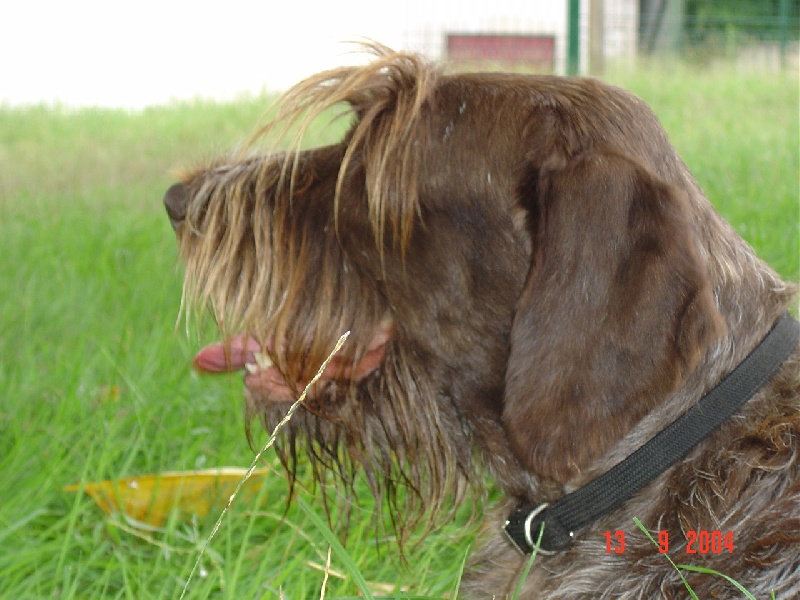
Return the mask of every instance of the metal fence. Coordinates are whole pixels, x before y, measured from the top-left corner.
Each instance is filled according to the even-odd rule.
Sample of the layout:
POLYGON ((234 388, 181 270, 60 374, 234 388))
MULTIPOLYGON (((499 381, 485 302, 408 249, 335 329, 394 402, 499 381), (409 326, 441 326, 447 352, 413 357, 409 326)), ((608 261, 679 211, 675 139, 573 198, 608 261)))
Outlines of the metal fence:
POLYGON ((742 0, 640 0, 639 53, 650 55, 673 53, 698 62, 722 60, 758 67, 798 68, 798 40, 800 36, 800 0, 768 0, 757 2, 742 0))
POLYGON ((495 0, 491 3, 472 4, 454 0, 432 3, 427 0, 406 0, 406 21, 405 46, 440 58, 559 72, 599 72, 610 63, 635 62, 643 57, 676 57, 698 63, 726 62, 743 68, 799 70, 800 61, 800 0, 495 0))

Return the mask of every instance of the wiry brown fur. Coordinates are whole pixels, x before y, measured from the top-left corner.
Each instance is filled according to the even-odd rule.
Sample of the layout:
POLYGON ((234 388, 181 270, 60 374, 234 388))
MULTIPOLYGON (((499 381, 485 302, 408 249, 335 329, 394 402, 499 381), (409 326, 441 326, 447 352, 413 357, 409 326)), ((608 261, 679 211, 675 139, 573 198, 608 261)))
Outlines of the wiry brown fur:
MULTIPOLYGON (((634 95, 592 80, 496 74, 444 74, 419 57, 372 46, 376 58, 370 65, 327 71, 300 84, 284 96, 277 119, 259 134, 280 139, 292 124, 300 125, 286 152, 240 157, 189 173, 165 198, 187 266, 185 296, 191 305, 211 305, 224 337, 246 331, 268 351, 288 383, 307 381, 345 330, 353 331, 345 353, 352 365, 369 355, 376 332, 391 333, 379 368, 348 378, 344 367, 320 386, 290 424, 281 449, 292 473, 299 453, 309 455, 320 483, 331 468, 346 488, 361 469, 378 499, 390 503, 400 536, 419 520, 430 523, 489 473, 509 498, 488 521, 485 540, 464 577, 462 597, 479 598, 510 595, 525 561, 500 533, 500 524, 517 501, 552 501, 613 466, 697 401, 748 354, 795 298, 795 287, 783 282, 712 209, 649 109, 634 95), (341 143, 299 151, 302 134, 314 118, 344 102, 355 121, 341 143)), ((569 550, 538 558, 524 589, 523 598, 684 597, 678 575, 631 523, 635 515, 650 529, 669 531, 673 558, 719 569, 764 598, 770 591, 787 598, 800 592, 800 351, 796 351, 779 373, 733 418, 628 503, 580 532, 569 550), (735 552, 692 557, 682 553, 687 530, 733 532, 735 552), (628 544, 625 554, 606 554, 604 531, 625 530, 628 544)), ((247 409, 271 427, 289 408, 260 389, 247 389, 247 409)), ((733 588, 719 577, 686 575, 700 597, 734 597, 733 588)))

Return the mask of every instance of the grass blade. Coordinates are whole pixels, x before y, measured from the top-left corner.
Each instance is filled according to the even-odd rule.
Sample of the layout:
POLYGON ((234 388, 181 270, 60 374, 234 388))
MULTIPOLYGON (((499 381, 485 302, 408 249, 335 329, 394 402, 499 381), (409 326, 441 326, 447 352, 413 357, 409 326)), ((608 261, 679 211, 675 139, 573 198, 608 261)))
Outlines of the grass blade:
MULTIPOLYGON (((747 590, 744 586, 729 576, 712 569, 692 565, 682 564, 676 564, 667 554, 663 554, 680 576, 682 581, 694 600, 698 598, 691 588, 681 572, 683 570, 720 577, 727 581, 745 595, 748 600, 757 600, 754 595, 747 590)), ((658 544, 648 531, 638 519, 634 517, 634 522, 653 544, 658 548, 658 544)))
POLYGON ((323 537, 336 557, 352 578, 362 596, 369 600, 374 600, 372 593, 367 585, 366 581, 355 563, 341 544, 337 537, 323 520, 302 498, 298 497, 296 501, 299 507, 309 519, 317 530, 323 537))
POLYGON ((225 514, 244 485, 256 470, 262 456, 274 443, 280 430, 286 425, 296 410, 304 401, 310 388, 316 383, 333 357, 340 349, 349 336, 351 331, 347 331, 340 337, 332 351, 322 364, 316 374, 308 383, 298 399, 290 408, 284 418, 277 424, 265 445, 255 456, 250 467, 233 492, 200 551, 197 558, 184 586, 179 600, 183 599, 196 572, 202 558, 219 529, 225 514))
POLYGON ((542 522, 537 540, 530 557, 527 562, 518 582, 511 600, 518 600, 520 594, 521 594, 524 583, 532 567, 540 546, 541 541, 544 531, 545 523, 542 522))
POLYGON ((683 569, 689 571, 721 577, 730 583, 746 596, 750 600, 757 600, 754 595, 747 590, 744 586, 729 576, 712 569, 692 565, 680 564, 676 565, 672 564, 678 569, 683 569))
POLYGON ((471 552, 471 545, 469 545, 465 553, 461 563, 452 597, 453 600, 457 600, 458 594, 467 559, 471 552))
MULTIPOLYGON (((680 569, 668 555, 664 554, 665 557, 680 576, 682 582, 691 596, 693 600, 700 600, 696 594, 692 589, 688 582, 685 578, 680 569)), ((658 544, 643 524, 635 516, 633 519, 636 525, 658 549, 658 544)))

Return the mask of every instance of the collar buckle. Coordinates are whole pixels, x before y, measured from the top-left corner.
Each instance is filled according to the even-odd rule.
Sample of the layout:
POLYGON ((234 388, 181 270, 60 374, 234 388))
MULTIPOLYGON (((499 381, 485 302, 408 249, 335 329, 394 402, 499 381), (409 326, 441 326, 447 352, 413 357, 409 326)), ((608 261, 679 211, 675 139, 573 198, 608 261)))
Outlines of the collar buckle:
POLYGON ((529 505, 519 505, 504 523, 503 531, 515 547, 524 555, 528 555, 532 553, 536 545, 542 525, 545 527, 541 539, 537 554, 548 555, 554 554, 571 540, 572 535, 569 531, 567 540, 559 539, 558 532, 553 530, 554 524, 546 512, 549 503, 543 503, 533 508, 529 505))

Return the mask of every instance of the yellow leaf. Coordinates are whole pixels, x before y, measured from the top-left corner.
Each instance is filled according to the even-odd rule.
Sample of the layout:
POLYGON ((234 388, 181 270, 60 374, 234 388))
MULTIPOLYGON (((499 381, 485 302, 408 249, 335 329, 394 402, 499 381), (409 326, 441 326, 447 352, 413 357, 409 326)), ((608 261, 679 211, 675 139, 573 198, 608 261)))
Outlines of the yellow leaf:
MULTIPOLYGON (((224 506, 248 470, 242 468, 222 467, 223 468, 176 472, 167 472, 120 479, 71 485, 63 488, 70 493, 82 489, 91 496, 106 514, 123 513, 129 518, 156 527, 163 525, 170 513, 175 510, 182 514, 194 514, 201 517, 206 516, 212 509, 224 506)), ((257 492, 267 469, 255 470, 241 490, 239 500, 251 497, 257 492)))

